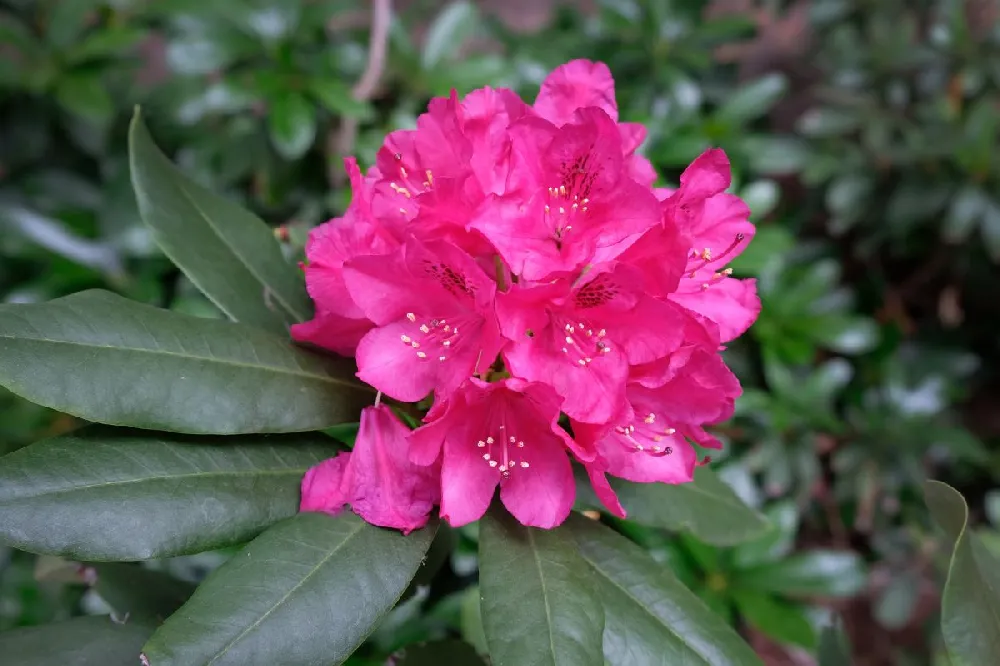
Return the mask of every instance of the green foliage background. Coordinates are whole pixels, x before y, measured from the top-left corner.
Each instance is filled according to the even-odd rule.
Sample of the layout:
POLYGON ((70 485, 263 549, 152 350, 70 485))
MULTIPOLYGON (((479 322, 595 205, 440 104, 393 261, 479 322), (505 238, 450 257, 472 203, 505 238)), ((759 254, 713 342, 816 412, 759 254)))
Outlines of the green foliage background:
MULTIPOLYGON (((978 0, 819 0, 809 1, 605 0, 586 2, 397 2, 379 83, 365 100, 351 95, 369 60, 369 2, 344 0, 280 1, 3 0, 0 4, 0 303, 33 303, 98 286, 142 302, 206 318, 222 315, 162 254, 141 222, 130 183, 126 140, 132 107, 140 103, 154 137, 189 175, 272 223, 288 259, 299 258, 309 228, 342 211, 350 197, 339 163, 346 150, 367 166, 388 130, 412 125, 430 97, 487 85, 513 87, 530 100, 547 71, 572 57, 604 60, 615 74, 621 116, 651 130, 643 149, 668 184, 707 146, 722 146, 733 161, 736 191, 749 202, 759 234, 747 253, 731 265, 738 275, 757 277, 764 308, 757 324, 725 353, 746 387, 735 418, 721 429, 728 447, 713 465, 719 478, 776 526, 764 536, 746 543, 721 521, 686 532, 692 523, 615 524, 745 635, 767 663, 791 664, 799 653, 843 655, 838 637, 821 634, 832 609, 841 615, 858 664, 944 664, 939 607, 950 556, 1000 557, 1000 486, 997 265, 1000 249, 1000 7, 978 0), (970 505, 974 542, 960 517, 943 539, 924 504, 922 483, 930 476, 959 488, 970 505)), ((482 647, 475 582, 477 530, 454 532, 447 593, 407 596, 350 663, 378 663, 406 644, 453 634, 482 647)), ((0 631, 115 609, 114 593, 86 583, 68 563, 0 546, 0 631)), ((31 405, 0 390, 0 455, 79 425, 74 418, 31 405)), ((153 562, 148 568, 196 582, 228 558, 226 551, 153 562)))

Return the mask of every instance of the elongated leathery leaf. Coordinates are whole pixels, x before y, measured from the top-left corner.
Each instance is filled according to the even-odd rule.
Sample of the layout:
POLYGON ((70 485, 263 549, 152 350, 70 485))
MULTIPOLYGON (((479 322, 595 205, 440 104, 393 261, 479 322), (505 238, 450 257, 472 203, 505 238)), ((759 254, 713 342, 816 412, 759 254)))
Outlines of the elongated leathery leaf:
POLYGON ((287 338, 233 322, 182 315, 133 302, 104 291, 90 290, 41 304, 0 305, 0 385, 39 404, 95 422, 198 434, 227 434, 310 431, 356 420, 361 407, 372 400, 372 393, 353 377, 355 366, 352 361, 324 356, 298 348, 287 338))
POLYGON ((129 146, 132 181, 142 219, 152 231, 154 238, 166 254, 201 291, 233 319, 279 332, 284 331, 289 324, 304 320, 311 316, 312 309, 299 270, 285 259, 272 232, 264 222, 240 206, 200 186, 185 175, 165 157, 152 140, 137 109, 130 127, 129 146))
POLYGON ((494 508, 480 523, 480 588, 483 625, 492 662, 497 666, 604 666, 602 640, 604 621, 601 603, 591 583, 589 569, 578 553, 576 544, 565 528, 543 530, 522 526, 505 511, 494 508))
POLYGON ((604 651, 607 662, 614 666, 646 665, 759 666, 762 662, 736 632, 672 575, 670 571, 624 537, 597 523, 579 516, 572 516, 566 527, 578 543, 583 557, 593 569, 605 613, 604 651))
POLYGON ((434 524, 404 537, 399 532, 369 525, 348 511, 335 518, 319 513, 303 513, 271 527, 205 580, 188 603, 167 620, 143 648, 151 666, 324 666, 342 663, 367 637, 402 594, 415 573, 435 534, 434 524))
POLYGON ((247 541, 274 522, 294 514, 298 510, 300 482, 307 468, 335 454, 337 449, 323 435, 247 436, 229 438, 181 436, 93 425, 69 435, 42 441, 0 458, 0 539, 30 552, 69 556, 80 561, 139 560, 190 553, 247 541))

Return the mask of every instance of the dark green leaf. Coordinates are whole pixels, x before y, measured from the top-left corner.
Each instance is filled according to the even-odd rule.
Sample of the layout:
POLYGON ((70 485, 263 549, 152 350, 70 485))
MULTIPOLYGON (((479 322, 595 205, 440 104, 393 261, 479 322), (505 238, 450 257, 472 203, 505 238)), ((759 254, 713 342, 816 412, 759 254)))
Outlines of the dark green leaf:
POLYGON ((105 616, 90 616, 39 626, 16 629, 0 633, 0 655, 4 655, 4 660, 16 656, 16 666, 136 666, 139 662, 140 651, 144 640, 152 633, 152 628, 136 622, 117 623, 105 616))
POLYGON ((145 32, 139 29, 130 27, 117 27, 101 30, 87 36, 79 45, 74 47, 67 57, 69 61, 77 63, 100 58, 123 57, 147 36, 145 32))
POLYGON ((942 598, 941 628, 952 666, 978 666, 994 663, 1000 651, 1000 559, 990 553, 968 528, 968 509, 962 496, 948 485, 934 481, 924 483, 924 497, 934 520, 944 531, 953 550, 942 598))
POLYGON ((143 649, 150 663, 156 666, 251 665, 316 666, 342 663, 366 638, 401 596, 429 547, 435 531, 433 525, 405 537, 396 531, 375 527, 348 512, 334 518, 324 514, 302 513, 270 528, 207 578, 191 599, 156 632, 143 649))
POLYGON ((989 198, 979 187, 969 184, 962 188, 952 199, 942 227, 942 236, 950 242, 955 243, 964 241, 976 227, 976 223, 980 220, 989 204, 989 198))
POLYGON ((858 593, 865 585, 867 577, 864 563, 855 552, 815 550, 796 554, 782 561, 742 570, 738 575, 739 584, 746 588, 774 593, 799 596, 850 597, 858 593))
POLYGON ((797 123, 797 130, 804 135, 818 138, 835 136, 854 131, 859 125, 860 118, 853 113, 833 108, 816 108, 808 111, 801 116, 797 123))
POLYGON ((605 612, 604 651, 607 662, 612 665, 652 664, 677 664, 723 666, 760 665, 761 661, 739 635, 671 574, 669 569, 656 562, 640 548, 597 522, 573 515, 567 526, 579 545, 582 555, 593 568, 605 612))
POLYGON ((743 149, 747 152, 752 167, 761 174, 772 175, 783 175, 797 173, 804 168, 809 158, 809 147, 801 141, 791 137, 775 136, 751 136, 744 139, 743 149))
POLYGON ((306 320, 311 316, 311 307, 300 272, 285 259, 271 230, 252 213, 196 184, 176 168, 157 148, 148 133, 137 110, 130 127, 130 159, 132 180, 142 220, 152 229, 154 238, 166 254, 200 290, 233 319, 277 331, 285 331, 288 324, 306 320))
POLYGON ((852 663, 851 649, 848 638, 839 619, 835 617, 834 622, 823 628, 819 638, 818 655, 818 666, 844 666, 852 663))
POLYGON ((70 47, 79 37, 82 32, 86 29, 88 16, 97 10, 101 4, 99 0, 59 0, 50 4, 45 27, 46 41, 61 50, 70 47))
POLYGON ((492 662, 497 666, 603 666, 602 636, 604 629, 604 618, 600 600, 592 584, 589 568, 578 552, 575 542, 567 529, 542 530, 523 526, 504 510, 494 507, 480 523, 480 589, 483 624, 492 662))
POLYGON ((733 598, 739 611, 750 625, 772 638, 782 643, 796 645, 811 649, 816 645, 817 639, 813 628, 801 607, 775 598, 765 593, 748 590, 733 590, 733 598))
POLYGON ((472 3, 463 1, 449 3, 438 15, 428 29, 422 56, 422 64, 425 69, 432 69, 440 63, 453 57, 478 27, 479 19, 478 11, 472 3))
POLYGON ((131 619, 147 619, 156 623, 161 622, 185 603, 194 591, 196 585, 176 579, 165 572, 155 571, 136 564, 114 563, 97 563, 91 566, 95 579, 93 585, 98 594, 114 609, 118 617, 127 617, 131 619))
POLYGON ((372 116, 373 110, 369 103, 357 100, 353 96, 351 90, 343 83, 336 79, 326 78, 312 81, 310 85, 310 91, 327 110, 337 115, 360 119, 366 119, 372 116))
POLYGON ((766 113, 786 91, 788 86, 787 80, 784 75, 777 73, 772 73, 740 87, 727 97, 716 113, 716 118, 728 123, 735 124, 750 121, 766 113))
POLYGON ((79 115, 89 121, 103 125, 111 120, 115 111, 114 102, 98 75, 86 74, 71 74, 57 81, 55 92, 56 99, 68 113, 79 115))
POLYGON ((315 139, 317 130, 315 109, 308 99, 299 93, 289 92, 281 92, 269 103, 268 125, 272 141, 278 153, 287 160, 299 160, 312 145, 315 139))
POLYGON ((0 385, 38 404, 95 422, 198 434, 226 434, 310 431, 354 420, 369 397, 353 377, 354 362, 306 352, 283 338, 250 326, 174 313, 130 301, 107 292, 89 290, 43 304, 0 305, 0 385))
POLYGON ((485 666, 485 662, 480 658, 472 646, 462 641, 454 640, 441 640, 418 645, 408 646, 391 661, 394 666, 485 666))
POLYGON ((771 525, 770 530, 757 539, 738 545, 733 554, 733 562, 738 568, 742 568, 773 561, 789 554, 792 550, 798 529, 799 517, 798 508, 793 500, 789 499, 773 504, 764 512, 771 525))
POLYGON ((309 467, 333 455, 336 451, 322 435, 263 436, 228 438, 178 436, 97 426, 89 427, 68 435, 39 442, 0 458, 0 537, 15 546, 33 552, 64 555, 80 560, 140 560, 200 551, 248 541, 271 524, 298 511, 300 480, 309 467))
MULTIPOLYGON (((760 535, 768 528, 768 523, 761 515, 741 501, 738 496, 707 467, 698 467, 692 483, 672 485, 656 483, 640 484, 613 478, 610 481, 630 519, 642 524, 665 528, 675 531, 688 530, 701 540, 714 545, 728 546, 737 544, 760 535)), ((598 508, 600 505, 584 475, 577 483, 580 504, 598 508)))

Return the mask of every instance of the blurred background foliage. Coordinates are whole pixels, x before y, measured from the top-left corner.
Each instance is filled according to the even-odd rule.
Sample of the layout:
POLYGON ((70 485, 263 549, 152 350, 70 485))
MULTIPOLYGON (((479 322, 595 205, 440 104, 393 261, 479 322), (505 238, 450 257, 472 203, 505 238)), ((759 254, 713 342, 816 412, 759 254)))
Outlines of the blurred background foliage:
MULTIPOLYGON (((927 516, 918 485, 927 477, 941 478, 963 491, 986 544, 1000 554, 1000 394, 997 284, 1000 238, 1000 4, 992 0, 485 0, 481 2, 396 1, 380 76, 370 91, 357 84, 369 62, 370 4, 362 0, 171 0, 3 0, 0 4, 0 302, 39 302, 93 286, 111 289, 135 299, 204 316, 219 315, 159 252, 139 220, 128 177, 126 126, 134 104, 142 104, 158 142, 196 179, 250 207, 271 223, 293 259, 300 255, 309 228, 343 211, 349 199, 340 159, 351 153, 367 166, 387 131, 412 125, 430 97, 482 86, 512 87, 530 100, 547 71, 572 57, 604 60, 615 74, 621 116, 650 128, 644 150, 668 184, 707 146, 722 146, 734 164, 734 190, 748 201, 759 232, 748 252, 732 264, 737 274, 757 277, 764 307, 757 325, 725 353, 746 388, 735 419, 719 428, 728 445, 714 466, 745 501, 767 513, 776 527, 764 538, 732 548, 717 548, 682 535, 620 522, 617 527, 651 552, 747 636, 768 664, 811 664, 830 608, 843 616, 856 664, 942 664, 936 611, 946 554, 927 516)), ((352 661, 375 664, 407 642, 455 634, 480 647, 474 529, 447 533, 454 550, 431 587, 419 585, 352 661)), ((115 592, 89 585, 86 571, 0 547, 0 630, 113 608, 115 592)), ((0 454, 77 425, 73 420, 0 393, 0 454)), ((197 581, 226 556, 214 553, 155 564, 183 579, 197 581)))

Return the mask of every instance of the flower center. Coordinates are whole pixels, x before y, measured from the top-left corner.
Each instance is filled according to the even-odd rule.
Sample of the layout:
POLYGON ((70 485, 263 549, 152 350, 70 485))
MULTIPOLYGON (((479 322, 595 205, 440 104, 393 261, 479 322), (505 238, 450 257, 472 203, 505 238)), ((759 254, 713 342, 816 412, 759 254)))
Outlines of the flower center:
MULTIPOLYGON (((690 251, 689 260, 700 260, 688 269, 688 274, 690 278, 695 278, 700 270, 720 261, 730 255, 745 238, 744 233, 739 233, 734 236, 734 241, 718 255, 714 255, 711 248, 705 247, 700 251, 695 248, 690 251)), ((730 267, 714 273, 710 281, 703 284, 701 289, 707 289, 711 286, 711 282, 715 282, 731 275, 733 271, 730 267)))
POLYGON ((515 468, 526 469, 530 467, 529 461, 523 460, 517 461, 514 456, 519 451, 525 448, 525 442, 509 432, 504 424, 500 424, 496 429, 495 433, 479 440, 476 444, 477 448, 483 451, 482 458, 490 467, 497 470, 503 479, 508 479, 515 468))
POLYGON ((574 193, 563 184, 558 187, 549 187, 547 203, 544 207, 544 213, 547 225, 551 228, 557 245, 561 243, 565 235, 573 229, 573 222, 578 218, 586 214, 588 210, 589 198, 574 193))
POLYGON ((553 320, 553 326, 556 336, 561 338, 561 350, 571 362, 582 367, 587 366, 602 355, 610 352, 612 348, 610 344, 606 339, 606 330, 602 328, 596 329, 584 321, 555 316, 553 320))
POLYGON ((415 325, 411 331, 400 335, 401 343, 411 348, 419 360, 436 360, 441 363, 447 360, 464 339, 460 331, 468 331, 468 327, 472 324, 469 317, 460 316, 452 319, 439 318, 419 319, 415 313, 410 312, 406 314, 407 320, 415 325))
POLYGON ((614 433, 616 441, 627 450, 632 453, 645 453, 651 456, 658 457, 672 454, 673 450, 671 446, 664 444, 664 439, 675 434, 676 430, 671 427, 664 427, 663 419, 659 418, 653 411, 642 417, 637 417, 628 425, 616 427, 614 433))

